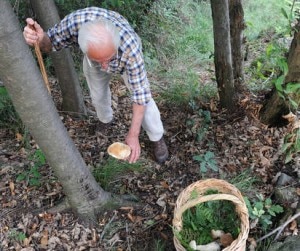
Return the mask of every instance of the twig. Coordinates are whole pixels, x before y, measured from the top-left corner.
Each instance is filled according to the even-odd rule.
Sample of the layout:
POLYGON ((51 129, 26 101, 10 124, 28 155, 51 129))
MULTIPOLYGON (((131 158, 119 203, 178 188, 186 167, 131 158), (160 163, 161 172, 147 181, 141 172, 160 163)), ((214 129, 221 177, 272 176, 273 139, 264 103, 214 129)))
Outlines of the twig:
POLYGON ((130 245, 131 247, 129 237, 128 224, 129 223, 126 223, 126 229, 127 235, 126 239, 128 244, 128 251, 131 251, 130 245))
POLYGON ((277 240, 281 233, 288 224, 300 216, 300 212, 299 212, 296 214, 285 222, 285 223, 275 229, 271 232, 257 240, 256 241, 257 243, 267 238, 277 232, 278 232, 274 240, 277 240))
POLYGON ((114 214, 110 220, 105 226, 100 236, 100 240, 102 240, 108 228, 112 222, 115 218, 117 214, 116 210, 114 213, 114 214))

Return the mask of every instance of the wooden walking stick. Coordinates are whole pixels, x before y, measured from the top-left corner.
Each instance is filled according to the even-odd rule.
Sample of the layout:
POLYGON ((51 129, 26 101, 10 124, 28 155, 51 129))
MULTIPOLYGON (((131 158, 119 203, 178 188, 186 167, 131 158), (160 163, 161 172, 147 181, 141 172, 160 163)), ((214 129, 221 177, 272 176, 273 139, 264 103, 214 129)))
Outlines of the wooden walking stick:
POLYGON ((39 45, 39 43, 37 42, 34 47, 35 47, 35 52, 37 56, 40 68, 44 82, 47 88, 49 93, 51 93, 51 92, 48 79, 46 71, 43 60, 39 45))
MULTIPOLYGON (((35 51, 37 57, 41 72, 43 79, 49 93, 51 93, 51 91, 47 75, 45 67, 42 56, 38 40, 34 45, 35 51)), ((32 28, 35 30, 34 26, 32 24, 32 28)))

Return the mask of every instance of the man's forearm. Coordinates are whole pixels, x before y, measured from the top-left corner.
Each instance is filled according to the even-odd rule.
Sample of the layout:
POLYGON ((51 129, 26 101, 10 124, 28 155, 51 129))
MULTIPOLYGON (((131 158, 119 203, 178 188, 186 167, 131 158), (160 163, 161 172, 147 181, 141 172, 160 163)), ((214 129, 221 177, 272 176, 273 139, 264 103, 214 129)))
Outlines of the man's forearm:
POLYGON ((133 115, 130 129, 129 130, 128 135, 135 137, 138 137, 141 129, 142 122, 143 120, 146 107, 141 105, 135 104, 134 102, 133 107, 133 115))
POLYGON ((44 35, 42 39, 39 44, 40 47, 42 51, 48 53, 52 51, 52 44, 49 37, 48 37, 47 33, 44 33, 44 35))

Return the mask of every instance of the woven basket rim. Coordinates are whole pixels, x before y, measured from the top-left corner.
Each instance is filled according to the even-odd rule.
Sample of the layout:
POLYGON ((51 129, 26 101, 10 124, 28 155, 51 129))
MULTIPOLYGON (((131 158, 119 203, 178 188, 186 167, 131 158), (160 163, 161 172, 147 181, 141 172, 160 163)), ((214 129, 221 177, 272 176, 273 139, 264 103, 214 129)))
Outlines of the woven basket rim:
MULTIPOLYGON (((242 195, 240 191, 233 185, 224 180, 211 178, 212 179, 199 180, 191 184, 181 191, 177 199, 175 204, 173 221, 172 222, 174 229, 173 231, 180 231, 182 228, 182 215, 184 211, 200 203, 212 200, 226 200, 231 201, 235 204, 236 212, 240 219, 241 223, 241 230, 239 236, 234 240, 230 246, 222 250, 225 251, 241 251, 246 249, 246 241, 248 237, 249 231, 249 219, 248 210, 242 195), (209 189, 217 190, 219 192, 218 194, 202 195, 209 189), (201 194, 196 198, 190 199, 191 193, 195 190, 201 194)), ((184 251, 186 250, 181 244, 174 234, 174 243, 176 250, 180 251, 184 251)))

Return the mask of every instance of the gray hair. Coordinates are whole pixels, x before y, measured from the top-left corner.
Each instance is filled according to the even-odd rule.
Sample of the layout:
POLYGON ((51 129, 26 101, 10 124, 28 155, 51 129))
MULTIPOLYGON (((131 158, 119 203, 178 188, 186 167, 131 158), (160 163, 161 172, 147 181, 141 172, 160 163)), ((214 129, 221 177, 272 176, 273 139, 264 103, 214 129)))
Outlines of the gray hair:
POLYGON ((99 48, 103 47, 103 41, 107 38, 104 38, 102 29, 98 28, 101 27, 110 35, 111 35, 112 41, 115 48, 117 50, 120 44, 120 36, 119 31, 115 25, 111 22, 107 20, 99 19, 100 20, 96 20, 84 23, 79 30, 78 35, 78 43, 83 53, 87 53, 88 47, 91 44, 95 45, 99 48))

